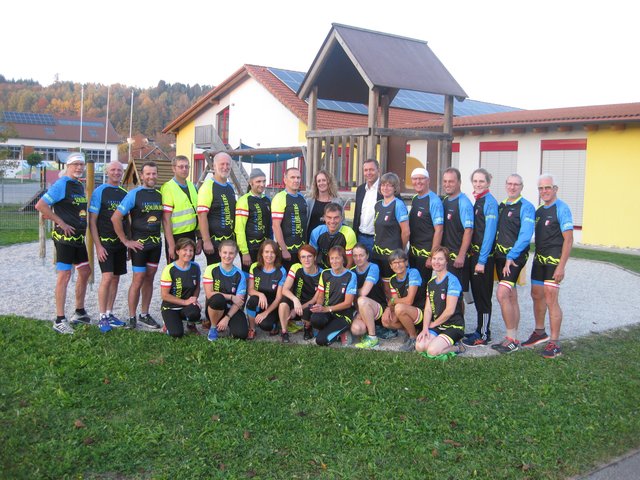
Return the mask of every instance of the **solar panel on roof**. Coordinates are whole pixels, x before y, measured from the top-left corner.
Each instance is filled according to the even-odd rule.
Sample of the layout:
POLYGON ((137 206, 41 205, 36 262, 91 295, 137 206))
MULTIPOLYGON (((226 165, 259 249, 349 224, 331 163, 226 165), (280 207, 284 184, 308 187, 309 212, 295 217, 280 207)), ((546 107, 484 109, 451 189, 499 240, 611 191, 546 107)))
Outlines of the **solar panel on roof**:
POLYGON ((50 114, 43 114, 23 112, 3 112, 3 117, 5 122, 10 123, 20 124, 43 125, 55 125, 54 117, 50 114))
MULTIPOLYGON (((444 100, 443 95, 407 90, 399 90, 390 106, 396 108, 433 113, 444 114, 444 100)), ((520 110, 516 108, 467 99, 463 103, 454 98, 454 116, 465 116, 520 110)), ((325 110, 359 114, 367 114, 368 110, 366 105, 358 103, 338 101, 323 99, 318 99, 318 108, 325 110)), ((293 91, 297 92, 305 76, 303 72, 292 71, 273 68, 267 69, 293 91)))
MULTIPOLYGON (((70 120, 64 119, 66 120, 58 120, 58 124, 60 125, 69 126, 80 126, 81 124, 80 120, 70 120)), ((88 121, 83 121, 82 124, 85 127, 103 127, 105 123, 88 121)))

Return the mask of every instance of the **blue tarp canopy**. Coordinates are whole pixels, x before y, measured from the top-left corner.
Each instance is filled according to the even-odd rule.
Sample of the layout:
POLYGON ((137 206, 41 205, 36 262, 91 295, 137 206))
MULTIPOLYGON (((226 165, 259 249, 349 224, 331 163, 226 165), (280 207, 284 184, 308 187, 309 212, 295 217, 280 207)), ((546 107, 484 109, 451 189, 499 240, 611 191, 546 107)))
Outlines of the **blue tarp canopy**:
MULTIPOLYGON (((257 164, 267 164, 274 163, 287 160, 301 156, 301 154, 260 154, 256 155, 243 155, 242 158, 238 155, 232 157, 234 160, 257 164)), ((255 148, 242 143, 241 143, 238 149, 244 150, 255 148)))

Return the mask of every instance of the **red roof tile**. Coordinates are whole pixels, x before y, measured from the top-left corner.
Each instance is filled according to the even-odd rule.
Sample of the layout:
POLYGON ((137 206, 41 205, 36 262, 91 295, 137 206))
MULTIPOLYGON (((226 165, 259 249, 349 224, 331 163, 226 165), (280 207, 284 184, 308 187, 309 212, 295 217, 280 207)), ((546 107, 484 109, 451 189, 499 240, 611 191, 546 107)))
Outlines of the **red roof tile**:
MULTIPOLYGON (((640 122, 640 103, 629 103, 625 104, 617 104, 533 110, 523 110, 471 116, 455 117, 453 121, 454 128, 491 127, 523 125, 570 124, 629 122, 640 122)), ((438 128, 442 126, 442 119, 408 123, 403 127, 412 128, 438 128)))
MULTIPOLYGON (((6 124, 11 125, 17 134, 18 138, 33 140, 67 141, 76 142, 80 141, 80 130, 79 125, 62 125, 56 122, 60 120, 77 122, 81 121, 79 117, 63 117, 55 116, 56 124, 52 125, 27 124, 6 122, 6 124)), ((88 126, 83 123, 83 143, 104 143, 104 137, 105 133, 104 126, 105 118, 89 118, 85 117, 82 122, 93 122, 98 123, 102 126, 88 126)), ((123 139, 115 130, 109 122, 107 143, 121 143, 123 139)))
MULTIPOLYGON (((269 71, 268 67, 246 64, 221 84, 213 89, 198 100, 164 129, 164 133, 176 132, 186 122, 195 116, 213 100, 222 96, 249 77, 253 78, 262 85, 278 100, 299 119, 306 124, 308 112, 308 104, 297 96, 292 90, 269 71)), ((318 109, 317 116, 317 128, 324 129, 359 127, 367 127, 367 115, 362 115, 318 109)), ((409 122, 421 122, 440 117, 440 115, 426 112, 420 112, 394 108, 389 108, 389 127, 396 127, 409 122)))

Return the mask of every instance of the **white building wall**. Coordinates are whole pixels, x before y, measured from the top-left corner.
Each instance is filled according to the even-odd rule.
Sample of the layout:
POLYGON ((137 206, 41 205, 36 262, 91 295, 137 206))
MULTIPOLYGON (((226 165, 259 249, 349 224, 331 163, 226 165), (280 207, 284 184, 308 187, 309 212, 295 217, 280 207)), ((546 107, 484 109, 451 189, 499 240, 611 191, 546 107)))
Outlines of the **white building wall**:
MULTIPOLYGON (((254 148, 283 147, 302 145, 298 138, 299 128, 299 119, 256 80, 250 78, 235 88, 227 95, 221 98, 220 102, 200 114, 195 120, 195 126, 212 125, 217 129, 217 114, 229 106, 229 143, 233 148, 237 148, 241 142, 254 148)), ((262 165, 262 169, 267 175, 267 181, 271 180, 269 165, 262 165)), ((245 169, 250 170, 251 166, 250 162, 244 162, 245 169)), ((196 149, 194 153, 202 153, 202 149, 196 149)))

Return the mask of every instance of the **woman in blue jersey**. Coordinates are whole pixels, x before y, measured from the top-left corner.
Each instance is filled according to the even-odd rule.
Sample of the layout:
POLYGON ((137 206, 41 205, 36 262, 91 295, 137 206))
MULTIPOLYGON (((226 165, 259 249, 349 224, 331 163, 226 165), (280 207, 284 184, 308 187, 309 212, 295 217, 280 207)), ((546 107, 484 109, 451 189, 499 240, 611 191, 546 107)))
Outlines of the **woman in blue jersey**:
POLYGON ((246 306, 249 322, 249 339, 253 339, 255 335, 256 324, 264 331, 278 333, 278 307, 282 298, 282 289, 287 274, 281 264, 281 254, 279 246, 274 240, 266 239, 260 246, 257 256, 257 262, 252 264, 250 268, 248 283, 248 298, 246 306))
POLYGON ((371 261, 379 266, 381 276, 386 283, 393 274, 388 259, 390 254, 395 250, 400 249, 404 250, 409 240, 410 234, 408 211, 402 199, 395 197, 400 191, 400 182, 398 176, 394 173, 385 173, 380 179, 380 189, 383 199, 378 201, 375 205, 374 227, 375 237, 371 257, 371 261))
POLYGON ((464 335, 464 321, 462 305, 462 288, 458 278, 447 270, 447 260, 450 256, 447 247, 439 247, 432 252, 432 264, 435 275, 429 282, 426 290, 427 298, 424 310, 424 328, 418 336, 416 343, 416 351, 425 352, 431 356, 435 356, 451 352, 460 353, 464 352, 465 348, 460 341, 464 335))
POLYGON ((408 255, 404 250, 398 249, 393 251, 389 257, 389 265, 394 273, 389 280, 390 294, 389 306, 385 310, 382 317, 382 323, 387 328, 395 330, 402 329, 407 333, 407 338, 404 344, 400 347, 400 351, 414 351, 417 334, 422 327, 423 316, 422 311, 425 301, 425 291, 420 273, 417 269, 408 267, 408 255))
POLYGON ((356 348, 375 348, 379 342, 377 334, 376 324, 381 318, 387 303, 380 277, 378 265, 369 262, 367 248, 362 244, 357 242, 352 251, 352 256, 355 266, 350 270, 356 274, 358 292, 357 303, 357 313, 351 325, 351 333, 356 336, 362 336, 361 342, 356 344, 356 348))
POLYGON ((309 244, 305 244, 299 249, 298 254, 299 263, 293 264, 287 275, 283 288, 283 300, 278 307, 283 342, 287 343, 289 339, 288 331, 293 333, 300 330, 294 322, 301 318, 304 323, 304 340, 314 339, 313 331, 310 321, 311 314, 310 307, 313 303, 322 269, 319 268, 316 261, 317 255, 316 249, 309 244))
POLYGON ((168 334, 173 337, 180 337, 184 336, 183 320, 187 321, 191 331, 195 330, 195 322, 200 321, 201 309, 198 300, 200 292, 200 268, 198 264, 192 261, 195 253, 196 245, 194 241, 189 238, 180 238, 175 245, 176 260, 165 267, 161 276, 161 295, 162 301, 161 314, 168 334))
POLYGON ((348 330, 352 321, 354 311, 353 304, 357 291, 356 275, 345 267, 348 258, 343 247, 336 246, 329 249, 329 261, 331 268, 322 272, 313 304, 310 309, 312 313, 310 320, 313 328, 317 329, 316 344, 326 346, 335 341, 344 332, 348 330))
POLYGON ((228 331, 233 338, 247 339, 249 330, 248 322, 243 310, 246 291, 246 280, 243 272, 239 269, 233 263, 238 251, 236 243, 232 240, 224 240, 217 246, 221 259, 220 263, 208 265, 203 275, 203 284, 207 300, 207 311, 211 324, 208 336, 208 341, 217 341, 219 332, 228 331))

